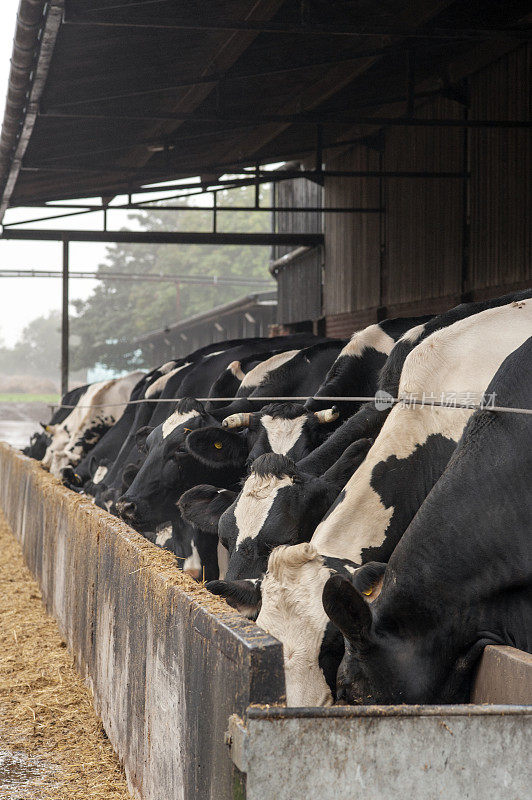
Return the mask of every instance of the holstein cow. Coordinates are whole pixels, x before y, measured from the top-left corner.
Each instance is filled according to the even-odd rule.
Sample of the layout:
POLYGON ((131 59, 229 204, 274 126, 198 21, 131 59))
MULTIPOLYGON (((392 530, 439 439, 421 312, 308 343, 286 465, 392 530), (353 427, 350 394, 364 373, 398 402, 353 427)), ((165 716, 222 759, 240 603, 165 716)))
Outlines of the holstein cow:
MULTIPOLYGON (((366 564, 350 582, 337 575, 328 579, 322 592, 325 611, 346 637, 346 651, 338 676, 338 700, 360 704, 411 703, 415 704, 468 703, 477 660, 487 644, 506 645, 532 652, 532 550, 529 543, 532 526, 532 497, 529 486, 532 469, 532 416, 483 410, 475 413, 467 425, 462 438, 445 471, 411 523, 387 565, 366 564), (365 587, 365 573, 370 572, 370 584, 379 571, 384 574, 383 586, 375 602, 368 606, 356 587, 365 587)), ((505 360, 486 391, 495 395, 497 406, 532 409, 532 337, 505 360)))
MULTIPOLYGON (((312 334, 297 334, 293 336, 266 338, 253 338, 223 342, 210 345, 194 352, 175 365, 167 377, 151 388, 149 399, 160 399, 159 403, 140 406, 132 428, 118 455, 109 471, 101 488, 102 495, 108 489, 113 502, 120 495, 116 492, 122 487, 124 470, 131 464, 140 464, 143 460, 143 455, 136 445, 136 436, 139 430, 149 425, 152 429, 162 424, 175 410, 179 397, 205 397, 211 394, 212 385, 234 360, 243 360, 253 353, 259 357, 263 353, 269 353, 273 350, 285 350, 317 340, 312 334), (175 404, 167 401, 175 398, 175 404)), ((110 500, 96 500, 99 505, 107 505, 110 500)), ((205 409, 210 408, 207 403, 205 409)), ((218 419, 212 421, 217 424, 218 419)))
POLYGON ((105 478, 109 466, 117 456, 124 441, 127 436, 139 407, 132 401, 137 401, 147 396, 153 385, 157 383, 159 378, 172 369, 174 362, 169 362, 145 375, 137 382, 130 395, 129 402, 120 418, 102 437, 98 442, 79 463, 76 468, 69 466, 62 469, 61 475, 64 484, 75 490, 82 488, 85 492, 92 494, 96 491, 96 487, 105 478))
MULTIPOLYGON (((310 412, 330 407, 330 402, 317 399, 321 397, 358 396, 372 396, 375 390, 379 374, 395 344, 405 333, 415 327, 417 331, 433 318, 429 316, 390 319, 374 324, 354 333, 349 341, 343 348, 329 370, 324 380, 315 393, 315 397, 306 401, 305 408, 310 412)), ((344 402, 341 404, 342 418, 353 415, 361 406, 361 402, 344 402)))
MULTIPOLYGON (((471 414, 471 410, 432 407, 414 408, 396 406, 390 413, 371 449, 315 532, 307 549, 305 567, 301 567, 301 552, 296 553, 298 569, 286 572, 278 566, 280 561, 291 563, 293 548, 288 547, 275 557, 276 569, 268 571, 261 584, 262 600, 257 623, 281 640, 291 658, 285 658, 288 703, 298 705, 312 697, 317 704, 326 696, 331 703, 333 688, 315 670, 313 688, 307 682, 301 683, 300 661, 318 664, 321 649, 329 634, 321 603, 321 593, 330 573, 324 564, 324 557, 345 558, 354 563, 387 559, 427 495, 443 472, 471 414), (293 630, 315 631, 307 638, 299 636, 294 643, 293 630), (290 583, 283 580, 289 573, 290 583)), ((424 392, 436 398, 450 391, 472 392, 481 397, 501 362, 528 337, 532 328, 532 301, 528 300, 490 309, 441 329, 421 342, 405 360, 398 393, 421 397, 424 392)), ((224 596, 231 596, 230 584, 224 587, 224 596)))
POLYGON ((31 438, 30 445, 22 450, 23 454, 38 460, 42 460, 51 441, 51 436, 55 426, 59 425, 68 417, 72 410, 69 406, 75 406, 90 386, 84 385, 65 393, 61 399, 61 404, 54 412, 50 420, 47 424, 41 423, 43 431, 34 433, 31 438))
MULTIPOLYGON (((237 443, 243 436, 235 430, 244 430, 249 452, 247 461, 249 465, 261 454, 271 452, 287 455, 293 460, 299 460, 309 453, 321 443, 327 434, 323 424, 335 422, 339 416, 337 409, 315 412, 306 411, 301 403, 288 402, 268 404, 258 411, 244 410, 253 406, 237 401, 225 409, 225 417, 222 421, 222 426, 237 443)), ((254 398, 280 396, 284 395, 302 397, 310 395, 320 384, 325 373, 336 357, 342 344, 342 340, 330 340, 306 348, 277 355, 260 364, 244 376, 238 394, 254 398)), ((201 457, 207 466, 210 454, 214 454, 214 443, 218 438, 218 425, 208 433, 204 432, 201 439, 202 447, 201 457)), ((190 439, 189 447, 192 453, 194 438, 190 439)), ((217 416, 222 413, 218 409, 217 416)))
MULTIPOLYGON (((212 535, 219 535, 220 542, 228 552, 229 560, 226 577, 229 581, 244 578, 259 578, 266 571, 269 555, 278 545, 302 543, 309 540, 318 524, 332 504, 349 478, 362 462, 371 444, 371 440, 363 439, 349 446, 341 458, 321 476, 306 475, 286 456, 270 453, 262 455, 252 464, 251 471, 238 495, 209 486, 198 486, 184 493, 178 502, 183 516, 200 530, 212 535)), ((223 594, 223 585, 219 585, 219 593, 223 594)))
POLYGON ((68 465, 76 465, 99 440, 104 433, 122 416, 133 389, 143 373, 133 372, 121 378, 92 384, 83 395, 76 407, 59 426, 54 426, 52 441, 47 450, 42 463, 49 468, 52 474, 59 478, 62 468, 68 465))
MULTIPOLYGON (((246 437, 220 427, 220 420, 225 414, 224 410, 214 409, 210 412, 198 401, 188 399, 180 402, 175 412, 152 432, 148 427, 139 433, 140 445, 144 440, 147 450, 147 456, 130 488, 117 504, 118 511, 128 523, 140 530, 153 530, 155 525, 175 521, 178 516, 177 502, 182 493, 193 486, 209 481, 221 488, 234 489, 244 473, 249 451, 246 437), (179 471, 175 470, 175 463, 179 463, 179 471)), ((283 371, 279 376, 279 360, 293 360, 293 354, 283 353, 259 364, 261 378, 255 384, 258 398, 264 392, 284 392, 287 379, 291 391, 293 386, 293 376, 283 371)), ((333 360, 339 345, 325 350, 329 360, 333 360)), ((313 379, 319 383, 319 375, 313 379)), ((246 377, 251 377, 254 369, 246 377)))

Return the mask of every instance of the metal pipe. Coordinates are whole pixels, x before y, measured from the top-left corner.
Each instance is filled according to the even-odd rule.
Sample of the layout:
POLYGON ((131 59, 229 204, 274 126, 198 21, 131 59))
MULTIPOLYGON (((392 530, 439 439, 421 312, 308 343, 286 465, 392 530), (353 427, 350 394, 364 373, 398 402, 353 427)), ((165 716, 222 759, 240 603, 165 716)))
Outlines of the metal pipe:
MULTIPOLYGON (((69 270, 69 279, 82 279, 108 281, 123 281, 134 282, 138 281, 158 283, 182 283, 198 285, 247 286, 265 290, 276 288, 270 279, 260 279, 214 276, 163 275, 136 273, 121 273, 107 272, 103 273, 92 271, 75 271, 69 270)), ((62 271, 56 270, 14 269, 0 269, 0 278, 57 278, 62 277, 62 271)))
POLYGON ((61 392, 63 396, 68 390, 69 364, 69 313, 68 309, 69 299, 69 240, 67 235, 63 233, 62 242, 62 314, 61 337, 61 392))
POLYGON ((309 252, 312 248, 307 246, 302 246, 270 262, 268 269, 271 275, 275 277, 278 271, 282 268, 290 264, 302 256, 309 252))

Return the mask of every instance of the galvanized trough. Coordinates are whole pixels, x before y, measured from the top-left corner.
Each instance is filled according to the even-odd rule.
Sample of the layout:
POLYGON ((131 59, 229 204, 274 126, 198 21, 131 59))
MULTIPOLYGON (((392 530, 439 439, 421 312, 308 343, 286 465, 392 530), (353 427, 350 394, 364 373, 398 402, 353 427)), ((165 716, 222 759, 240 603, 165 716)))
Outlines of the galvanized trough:
POLYGON ((176 570, 172 555, 159 550, 123 523, 59 484, 32 461, 0 442, 0 504, 21 545, 27 563, 39 581, 47 609, 56 617, 67 643, 94 694, 94 703, 109 737, 124 765, 132 793, 143 800, 263 800, 403 798, 460 800, 504 795, 505 800, 523 800, 531 795, 530 749, 532 706, 512 704, 532 702, 532 657, 507 648, 487 648, 479 673, 473 705, 428 707, 337 707, 329 709, 284 709, 284 681, 281 644, 176 570))

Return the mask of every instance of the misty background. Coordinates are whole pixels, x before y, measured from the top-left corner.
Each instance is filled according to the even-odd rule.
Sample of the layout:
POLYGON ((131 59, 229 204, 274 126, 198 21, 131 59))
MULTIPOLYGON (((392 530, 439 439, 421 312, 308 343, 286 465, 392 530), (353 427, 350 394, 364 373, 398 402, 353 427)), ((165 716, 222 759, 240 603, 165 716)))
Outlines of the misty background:
MULTIPOLYGON (((135 339, 148 331, 162 328, 194 314, 245 295, 250 287, 208 287, 182 284, 178 293, 173 284, 83 279, 70 279, 71 385, 118 375, 130 369, 157 366, 148 362, 149 356, 135 344, 135 339)), ((61 280, 46 278, 2 278, 0 282, 0 395, 22 393, 50 397, 60 390, 60 328, 61 280)), ((202 246, 107 245, 71 242, 70 247, 70 269, 74 271, 124 272, 215 275, 266 278, 270 252, 268 247, 202 246)), ((170 211, 130 212, 109 210, 108 229, 208 231, 211 225, 210 212, 190 211, 184 214, 170 211)), ((61 269, 61 243, 10 241, 0 240, 0 269, 61 269)), ((2 0, 0 7, 0 109, 4 110, 18 0, 2 0)), ((218 213, 218 230, 249 232, 270 231, 271 215, 250 209, 250 213, 218 213)), ((102 229, 103 213, 96 212, 87 215, 36 223, 41 228, 102 229)), ((219 205, 254 205, 254 187, 246 187, 218 194, 219 205)), ((49 207, 15 209, 6 211, 4 224, 54 214, 49 207)), ((261 196, 264 203, 271 204, 270 187, 263 186, 261 196)), ((210 204, 212 198, 195 196, 194 205, 210 204)), ((144 197, 164 198, 164 191, 144 197)))

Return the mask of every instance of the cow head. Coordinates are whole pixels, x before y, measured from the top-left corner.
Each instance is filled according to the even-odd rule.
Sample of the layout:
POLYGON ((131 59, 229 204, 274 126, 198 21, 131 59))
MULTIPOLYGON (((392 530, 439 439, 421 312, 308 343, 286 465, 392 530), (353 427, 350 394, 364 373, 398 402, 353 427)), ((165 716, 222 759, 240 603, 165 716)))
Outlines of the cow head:
POLYGON ((210 591, 225 598, 229 603, 250 618, 256 618, 257 624, 282 642, 287 696, 287 704, 291 706, 312 706, 331 705, 335 696, 337 671, 344 652, 343 635, 328 619, 321 602, 322 590, 329 577, 338 571, 348 575, 357 567, 350 562, 321 556, 309 542, 292 546, 280 546, 271 553, 266 574, 261 580, 215 581, 206 585, 210 591))
POLYGON ((269 404, 257 412, 234 414, 223 419, 222 426, 227 429, 247 429, 249 452, 248 462, 252 463, 259 455, 269 452, 287 455, 294 461, 302 459, 316 448, 324 440, 330 424, 338 419, 339 413, 335 407, 317 412, 306 412, 302 405, 291 403, 269 404))
POLYGON ((239 495, 228 509, 220 515, 218 530, 220 541, 228 551, 230 557, 226 577, 233 580, 244 578, 257 578, 265 572, 270 552, 280 545, 293 545, 310 540, 316 527, 333 503, 345 483, 363 460, 371 444, 370 440, 361 440, 349 446, 336 464, 319 477, 302 472, 295 463, 285 456, 268 453, 256 459, 239 495))
POLYGON ((237 482, 244 468, 247 450, 244 440, 237 443, 221 428, 216 428, 217 436, 213 439, 207 434, 212 428, 202 429, 217 424, 215 419, 206 412, 202 404, 192 399, 187 398, 180 401, 175 412, 163 423, 151 431, 143 430, 141 438, 145 438, 146 458, 128 489, 118 501, 117 510, 124 520, 141 532, 154 529, 158 524, 179 520, 177 502, 184 491, 208 480, 223 487, 230 487, 237 482), (207 457, 202 457, 204 451, 207 457))
MULTIPOLYGON (((422 674, 416 667, 416 646, 414 641, 400 635, 400 630, 379 630, 375 624, 376 618, 375 607, 367 603, 361 591, 356 588, 358 580, 350 581, 339 575, 332 575, 323 588, 323 606, 329 618, 345 637, 345 653, 338 671, 337 684, 337 697, 339 702, 355 704, 419 703, 424 690, 422 674)), ((361 569, 362 574, 373 567, 371 563, 361 569)), ((422 630, 418 638, 423 639, 422 630)))

